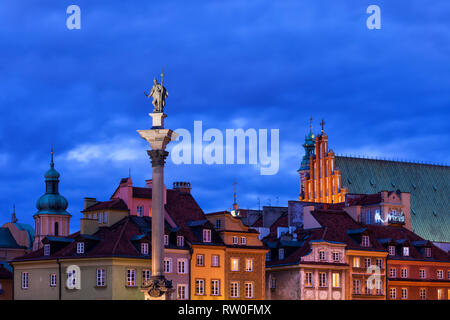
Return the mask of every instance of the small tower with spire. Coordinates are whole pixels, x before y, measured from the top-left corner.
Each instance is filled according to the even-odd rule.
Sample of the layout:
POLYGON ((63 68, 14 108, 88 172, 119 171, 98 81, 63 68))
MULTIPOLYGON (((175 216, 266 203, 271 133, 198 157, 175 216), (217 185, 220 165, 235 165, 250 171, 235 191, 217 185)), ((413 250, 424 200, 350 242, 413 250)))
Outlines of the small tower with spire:
POLYGON ((304 196, 304 182, 306 177, 309 173, 310 169, 310 165, 311 159, 314 154, 315 148, 315 136, 313 133, 312 123, 313 119, 311 115, 309 121, 310 133, 305 136, 305 140, 303 146, 305 153, 302 159, 300 168, 296 171, 300 174, 300 196, 304 196))
POLYGON ((235 180, 233 183, 234 189, 234 193, 233 197, 234 199, 233 206, 233 210, 231 210, 231 214, 234 216, 239 216, 239 205, 237 204, 237 200, 236 187, 237 183, 235 180))
POLYGON ((36 214, 33 216, 35 220, 35 236, 33 246, 33 250, 36 250, 43 246, 41 240, 47 236, 57 236, 61 237, 68 236, 69 232, 71 215, 66 210, 68 206, 68 202, 65 197, 59 194, 59 180, 60 174, 54 169, 53 150, 53 146, 51 149, 51 154, 50 169, 45 174, 45 194, 38 199, 36 206, 38 210, 36 214))
POLYGON ((11 223, 17 223, 18 220, 15 213, 15 205, 13 205, 13 210, 11 218, 11 223))

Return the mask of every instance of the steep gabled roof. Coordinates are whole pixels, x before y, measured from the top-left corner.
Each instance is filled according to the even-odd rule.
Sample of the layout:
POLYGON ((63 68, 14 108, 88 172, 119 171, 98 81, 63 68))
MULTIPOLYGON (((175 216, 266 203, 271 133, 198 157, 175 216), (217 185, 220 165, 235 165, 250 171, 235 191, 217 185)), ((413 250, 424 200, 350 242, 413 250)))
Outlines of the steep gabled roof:
POLYGON ((83 210, 82 212, 88 212, 102 210, 117 210, 128 211, 128 208, 125 202, 121 199, 112 199, 114 200, 99 202, 83 210))
POLYGON ((433 165, 425 164, 392 161, 336 156, 336 168, 340 170, 342 179, 342 186, 348 188, 349 193, 368 194, 373 194, 383 190, 394 190, 398 189, 403 192, 409 192, 411 196, 411 219, 413 231, 422 237, 431 241, 442 242, 450 242, 450 166, 433 165))

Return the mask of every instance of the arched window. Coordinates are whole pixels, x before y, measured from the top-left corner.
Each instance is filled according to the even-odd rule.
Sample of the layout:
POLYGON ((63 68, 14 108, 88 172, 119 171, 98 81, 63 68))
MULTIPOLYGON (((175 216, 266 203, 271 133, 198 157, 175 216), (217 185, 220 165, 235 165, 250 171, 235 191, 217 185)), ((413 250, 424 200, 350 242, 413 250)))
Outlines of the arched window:
POLYGON ((54 235, 57 236, 59 235, 59 227, 58 222, 55 222, 54 227, 54 235))

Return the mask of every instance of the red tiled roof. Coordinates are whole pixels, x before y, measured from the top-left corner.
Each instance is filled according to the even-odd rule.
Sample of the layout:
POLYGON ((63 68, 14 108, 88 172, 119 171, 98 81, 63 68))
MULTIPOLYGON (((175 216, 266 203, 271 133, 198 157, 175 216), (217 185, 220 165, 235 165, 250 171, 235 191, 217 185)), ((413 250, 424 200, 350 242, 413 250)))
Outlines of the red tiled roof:
POLYGON ((381 202, 382 200, 381 193, 377 193, 375 194, 363 194, 358 198, 349 198, 348 200, 348 204, 349 206, 358 205, 366 205, 377 204, 381 202))
POLYGON ((109 209, 110 210, 128 210, 128 208, 125 202, 121 199, 112 199, 114 200, 99 202, 83 210, 82 212, 87 212, 101 210, 105 210, 109 209))
POLYGON ((142 187, 133 187, 132 190, 134 199, 135 198, 141 198, 148 199, 152 199, 152 188, 142 187))

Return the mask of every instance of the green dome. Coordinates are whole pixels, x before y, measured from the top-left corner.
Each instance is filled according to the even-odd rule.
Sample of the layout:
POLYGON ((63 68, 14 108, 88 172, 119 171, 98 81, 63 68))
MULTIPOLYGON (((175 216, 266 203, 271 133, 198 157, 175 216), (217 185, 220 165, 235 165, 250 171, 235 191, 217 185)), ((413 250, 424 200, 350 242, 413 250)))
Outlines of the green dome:
POLYGON ((46 180, 50 180, 59 179, 60 175, 54 168, 52 164, 51 167, 45 174, 45 178, 46 180))

